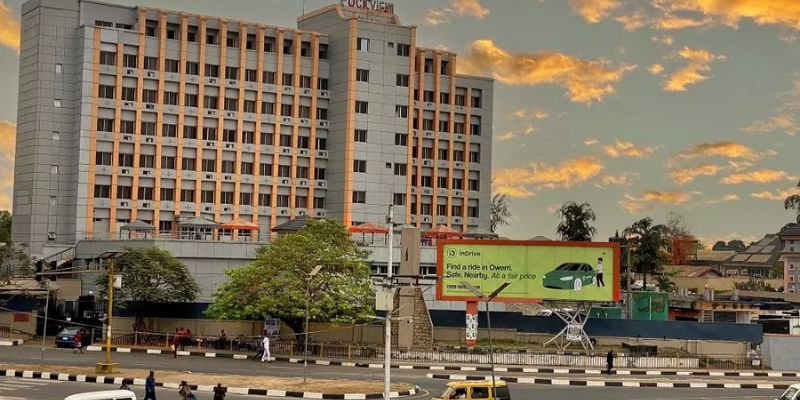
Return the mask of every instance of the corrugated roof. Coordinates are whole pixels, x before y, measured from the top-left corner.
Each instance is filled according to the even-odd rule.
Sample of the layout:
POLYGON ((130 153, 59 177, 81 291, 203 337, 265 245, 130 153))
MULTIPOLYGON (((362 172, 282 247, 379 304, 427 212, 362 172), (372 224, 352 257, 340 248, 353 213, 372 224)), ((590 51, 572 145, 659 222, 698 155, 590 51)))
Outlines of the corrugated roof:
POLYGON ((749 255, 745 254, 737 254, 730 260, 732 261, 739 262, 746 261, 749 257, 749 255))

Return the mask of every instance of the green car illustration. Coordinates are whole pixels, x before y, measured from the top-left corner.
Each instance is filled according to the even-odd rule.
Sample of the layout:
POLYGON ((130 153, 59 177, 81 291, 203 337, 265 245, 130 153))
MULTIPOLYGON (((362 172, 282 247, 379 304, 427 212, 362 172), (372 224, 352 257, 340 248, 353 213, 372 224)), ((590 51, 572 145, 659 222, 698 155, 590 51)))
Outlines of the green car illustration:
POLYGON ((547 273, 543 276, 543 284, 545 288, 558 289, 572 289, 576 291, 580 291, 584 285, 596 284, 596 273, 591 264, 571 262, 569 263, 563 263, 554 270, 547 273))

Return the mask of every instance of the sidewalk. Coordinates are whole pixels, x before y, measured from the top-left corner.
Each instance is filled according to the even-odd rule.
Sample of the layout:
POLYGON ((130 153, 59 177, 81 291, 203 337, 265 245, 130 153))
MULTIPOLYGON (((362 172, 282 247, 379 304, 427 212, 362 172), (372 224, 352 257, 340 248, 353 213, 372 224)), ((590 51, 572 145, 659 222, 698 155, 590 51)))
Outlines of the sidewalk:
MULTIPOLYGON (((729 377, 800 378, 800 372, 763 371, 759 370, 713 370, 691 369, 662 369, 627 368, 614 370, 613 375, 648 376, 656 375, 667 376, 696 376, 729 377)), ((557 367, 544 366, 540 367, 503 366, 497 365, 494 371, 499 372, 535 374, 600 375, 605 371, 600 368, 589 368, 557 367)), ((482 372, 491 372, 490 366, 466 366, 462 364, 444 363, 433 364, 418 362, 403 362, 392 364, 393 369, 445 371, 482 372)), ((371 362, 365 361, 360 362, 337 359, 308 359, 310 365, 333 366, 359 368, 373 368, 380 369, 384 368, 384 364, 376 361, 371 362)), ((178 356, 184 356, 214 358, 228 358, 238 360, 254 360, 252 355, 238 353, 207 351, 198 350, 196 351, 178 351, 178 356)), ((112 347, 112 351, 122 353, 137 353, 172 356, 173 351, 139 347, 112 347)), ((272 357, 272 360, 297 364, 302 364, 304 360, 299 357, 272 357)), ((88 346, 87 351, 104 351, 106 346, 88 346)))

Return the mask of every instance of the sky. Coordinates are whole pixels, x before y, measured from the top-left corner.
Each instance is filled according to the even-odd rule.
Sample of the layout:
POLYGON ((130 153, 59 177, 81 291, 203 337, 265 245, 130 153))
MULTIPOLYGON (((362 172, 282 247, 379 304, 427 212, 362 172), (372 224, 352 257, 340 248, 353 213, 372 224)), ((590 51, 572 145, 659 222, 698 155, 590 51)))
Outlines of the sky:
MULTIPOLYGON (((800 192, 796 186, 800 177, 800 0, 396 0, 394 9, 404 24, 418 26, 418 46, 446 49, 458 53, 458 72, 494 77, 493 192, 508 195, 513 218, 500 234, 517 240, 542 235, 553 238, 558 221, 555 210, 566 201, 589 202, 597 215, 597 240, 603 240, 645 216, 664 223, 670 211, 683 215, 695 235, 705 242, 735 239, 750 241, 775 232, 794 217, 782 207, 785 196, 800 192)), ((0 0, 0 87, 6 90, 0 101, 0 209, 10 208, 16 112, 20 0, 0 0)), ((291 27, 304 8, 301 0, 106 0, 112 3, 155 7, 291 27)), ((333 4, 336 0, 305 0, 306 11, 333 4)))

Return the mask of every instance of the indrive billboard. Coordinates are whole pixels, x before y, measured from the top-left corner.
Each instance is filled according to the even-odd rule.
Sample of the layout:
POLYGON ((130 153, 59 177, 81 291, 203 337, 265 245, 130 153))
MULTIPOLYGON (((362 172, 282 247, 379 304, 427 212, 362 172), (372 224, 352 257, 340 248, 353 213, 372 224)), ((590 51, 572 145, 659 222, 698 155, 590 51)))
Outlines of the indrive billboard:
POLYGON ((546 300, 609 302, 619 300, 619 272, 620 248, 618 243, 583 242, 475 240, 443 240, 438 243, 437 272, 437 300, 473 301, 476 297, 461 283, 466 282, 488 295, 507 281, 511 284, 494 300, 504 302, 531 302, 546 300))

